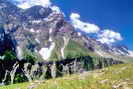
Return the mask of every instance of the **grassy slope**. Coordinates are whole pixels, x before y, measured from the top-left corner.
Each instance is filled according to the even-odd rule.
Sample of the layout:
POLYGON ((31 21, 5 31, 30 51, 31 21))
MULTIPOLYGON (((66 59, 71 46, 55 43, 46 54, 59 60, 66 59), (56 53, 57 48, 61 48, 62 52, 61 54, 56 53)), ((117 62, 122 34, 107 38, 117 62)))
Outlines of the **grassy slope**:
POLYGON ((68 58, 77 58, 83 56, 87 56, 90 54, 87 52, 90 52, 79 44, 72 40, 70 40, 66 48, 65 49, 65 57, 68 58))
POLYGON ((99 70, 92 71, 81 74, 71 75, 72 76, 67 76, 60 78, 48 80, 44 82, 40 82, 38 81, 31 83, 27 83, 17 84, 6 86, 0 87, 0 89, 26 89, 32 86, 37 88, 32 88, 35 89, 133 89, 133 69, 133 64, 121 64, 119 65, 114 65, 114 66, 99 70))
MULTIPOLYGON (((68 58, 77 58, 83 56, 91 56, 93 59, 93 57, 100 58, 105 58, 100 56, 99 55, 92 51, 90 51, 86 48, 85 48, 80 44, 75 41, 71 40, 70 40, 68 45, 66 46, 65 51, 65 57, 68 58)), ((126 63, 128 63, 133 62, 133 58, 132 57, 124 56, 117 56, 112 54, 108 55, 108 53, 104 55, 109 57, 104 57, 106 58, 113 58, 115 60, 122 61, 126 63)))
MULTIPOLYGON (((83 56, 88 56, 89 55, 89 51, 83 47, 79 44, 72 40, 70 40, 64 51, 65 57, 66 58, 77 58, 83 56)), ((56 40, 56 45, 55 50, 54 48, 51 58, 50 56, 50 60, 54 60, 55 61, 63 59, 61 58, 61 54, 60 50, 62 46, 63 45, 61 40, 56 40)))

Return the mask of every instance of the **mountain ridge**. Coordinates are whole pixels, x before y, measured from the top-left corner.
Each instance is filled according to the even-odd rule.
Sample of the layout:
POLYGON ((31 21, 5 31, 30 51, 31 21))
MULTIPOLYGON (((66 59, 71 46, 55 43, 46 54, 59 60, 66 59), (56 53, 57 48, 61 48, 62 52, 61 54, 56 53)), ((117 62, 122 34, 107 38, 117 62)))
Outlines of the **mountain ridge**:
POLYGON ((132 58, 132 51, 129 51, 126 47, 122 46, 111 46, 106 44, 102 44, 102 43, 93 38, 88 37, 76 31, 74 27, 64 19, 63 13, 56 13, 56 11, 51 11, 53 10, 49 8, 45 8, 41 6, 34 6, 28 9, 24 10, 19 8, 12 4, 5 1, 1 1, 1 9, 0 16, 3 20, 2 19, 1 27, 4 29, 5 35, 10 35, 8 36, 12 38, 11 39, 13 46, 13 50, 17 55, 18 59, 23 59, 23 53, 27 51, 38 56, 41 56, 41 59, 47 60, 48 59, 52 56, 54 50, 56 50, 56 54, 60 57, 57 57, 60 59, 65 58, 64 54, 67 44, 69 44, 69 40, 75 41, 77 44, 81 45, 81 49, 84 48, 88 50, 89 51, 93 52, 99 56, 110 58, 116 58, 113 56, 127 57, 132 58))

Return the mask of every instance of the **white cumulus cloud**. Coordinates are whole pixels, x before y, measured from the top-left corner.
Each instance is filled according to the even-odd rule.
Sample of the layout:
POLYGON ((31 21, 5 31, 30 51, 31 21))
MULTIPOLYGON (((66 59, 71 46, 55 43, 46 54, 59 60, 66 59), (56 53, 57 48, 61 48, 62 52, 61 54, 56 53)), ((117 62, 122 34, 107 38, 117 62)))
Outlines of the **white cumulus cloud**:
POLYGON ((90 22, 84 22, 80 20, 80 15, 76 13, 72 13, 70 16, 71 21, 73 26, 77 29, 79 29, 84 32, 89 33, 97 33, 100 29, 97 25, 89 23, 90 22))
POLYGON ((54 5, 55 6, 51 6, 51 9, 56 12, 59 13, 61 13, 61 11, 59 7, 54 5))
POLYGON ((15 0, 17 3, 17 5, 19 8, 26 9, 36 5, 39 5, 47 8, 47 7, 51 8, 54 12, 59 13, 63 13, 64 14, 58 6, 52 4, 51 0, 15 0))
POLYGON ((106 29, 99 34, 98 35, 98 41, 100 41, 102 43, 111 44, 117 41, 123 40, 123 39, 120 33, 116 32, 115 32, 112 30, 106 29))
POLYGON ((29 8, 36 5, 40 5, 44 7, 50 7, 52 3, 51 2, 50 0, 16 0, 19 4, 18 3, 18 7, 25 9, 29 8))

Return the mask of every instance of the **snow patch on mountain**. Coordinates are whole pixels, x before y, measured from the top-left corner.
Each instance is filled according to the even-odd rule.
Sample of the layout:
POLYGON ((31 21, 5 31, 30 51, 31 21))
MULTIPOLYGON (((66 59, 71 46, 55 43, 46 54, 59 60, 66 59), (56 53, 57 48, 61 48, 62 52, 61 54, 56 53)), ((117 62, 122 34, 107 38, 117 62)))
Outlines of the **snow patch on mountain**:
POLYGON ((79 37, 82 36, 81 32, 79 32, 77 33, 79 37))
POLYGON ((32 21, 28 21, 31 22, 33 24, 38 24, 42 22, 41 20, 34 20, 32 21))
POLYGON ((55 43, 53 41, 51 45, 49 48, 45 47, 40 49, 39 53, 42 57, 44 60, 48 60, 52 54, 52 52, 55 47, 55 43))
POLYGON ((35 38, 35 41, 40 44, 41 43, 38 38, 35 38))
POLYGON ((102 51, 95 51, 99 56, 103 57, 104 56, 102 51))
POLYGON ((54 12, 59 13, 61 13, 61 11, 59 7, 54 5, 55 6, 51 6, 51 8, 54 12))
POLYGON ((51 34, 53 30, 52 27, 49 31, 49 34, 51 34))
POLYGON ((36 31, 32 28, 31 27, 30 32, 34 33, 36 31))
POLYGON ((51 27, 49 30, 49 34, 50 38, 49 36, 49 42, 51 42, 51 45, 49 47, 45 47, 40 49, 39 53, 45 61, 46 60, 47 60, 51 57, 53 49, 54 49, 56 45, 55 46, 55 42, 53 42, 53 40, 51 36, 50 35, 52 34, 53 30, 51 27))
POLYGON ((64 52, 65 48, 69 42, 69 38, 63 37, 64 43, 63 47, 61 49, 61 55, 64 60, 65 57, 64 52))
POLYGON ((17 46, 17 56, 20 60, 23 59, 23 53, 21 47, 17 46))
POLYGON ((49 34, 50 38, 49 36, 49 41, 52 42, 53 40, 52 41, 52 36, 50 36, 52 34, 53 30, 52 27, 49 31, 49 34))

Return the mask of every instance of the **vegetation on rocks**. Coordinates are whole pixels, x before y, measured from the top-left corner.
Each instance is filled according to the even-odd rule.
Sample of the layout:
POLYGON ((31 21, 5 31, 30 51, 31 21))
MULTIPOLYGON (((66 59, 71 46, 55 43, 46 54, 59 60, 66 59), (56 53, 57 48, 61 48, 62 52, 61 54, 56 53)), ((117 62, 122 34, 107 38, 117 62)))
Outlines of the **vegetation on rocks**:
POLYGON ((83 47, 75 42, 76 41, 70 40, 65 50, 65 54, 66 58, 74 58, 78 57, 76 58, 83 56, 88 56, 89 55, 88 50, 87 50, 83 47))

